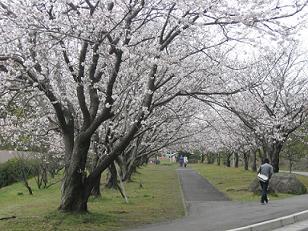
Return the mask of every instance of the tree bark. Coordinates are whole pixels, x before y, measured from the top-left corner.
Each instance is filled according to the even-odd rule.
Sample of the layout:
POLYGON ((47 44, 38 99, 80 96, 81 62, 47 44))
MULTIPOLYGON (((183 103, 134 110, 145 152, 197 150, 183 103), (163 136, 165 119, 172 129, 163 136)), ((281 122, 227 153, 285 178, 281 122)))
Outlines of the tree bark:
POLYGON ((268 156, 270 159, 271 163, 273 167, 274 173, 278 173, 279 171, 279 155, 281 151, 283 146, 283 142, 281 142, 274 140, 276 141, 270 142, 272 143, 267 144, 265 150, 264 149, 266 156, 268 156))
POLYGON ((244 154, 243 152, 244 165, 244 169, 247 170, 248 170, 249 166, 249 156, 247 152, 245 152, 244 154))
POLYGON ((21 160, 21 165, 22 163, 21 170, 21 177, 23 182, 29 193, 29 195, 33 195, 33 193, 32 189, 29 185, 27 177, 28 177, 28 173, 27 175, 26 172, 24 171, 26 171, 23 160, 21 160))
POLYGON ((76 139, 71 157, 70 164, 66 168, 61 190, 62 191, 61 196, 61 203, 59 207, 59 211, 70 212, 87 212, 87 202, 90 194, 89 190, 89 186, 86 181, 85 170, 86 159, 90 144, 90 138, 81 138, 79 135, 76 139))
MULTIPOLYGON (((92 167, 91 171, 93 171, 97 165, 99 160, 99 150, 98 145, 100 141, 99 138, 99 133, 97 132, 95 132, 92 138, 94 142, 93 146, 93 150, 95 155, 93 160, 92 167)), ((91 191, 91 195, 97 198, 100 198, 101 196, 100 184, 101 180, 101 174, 97 174, 99 175, 93 179, 94 185, 93 184, 93 188, 91 191)))
MULTIPOLYGON (((280 151, 276 150, 275 151, 273 154, 271 162, 273 167, 274 173, 278 173, 279 171, 279 155, 280 151)), ((280 149, 281 151, 281 148, 280 149)))
POLYGON ((232 154, 227 154, 226 159, 226 165, 227 167, 231 167, 231 158, 232 154))
POLYGON ((78 168, 76 169, 70 169, 70 172, 65 174, 65 175, 62 186, 61 203, 59 209, 60 211, 69 212, 87 212, 87 204, 88 198, 86 194, 86 185, 84 185, 82 173, 78 173, 78 168))
POLYGON ((221 156, 219 152, 217 155, 217 165, 220 166, 221 162, 221 156))
POLYGON ((255 150, 253 150, 252 153, 252 167, 251 165, 252 171, 256 172, 257 170, 257 166, 256 161, 257 157, 256 159, 257 155, 255 150))
POLYGON ((100 176, 96 177, 98 178, 94 180, 94 185, 91 191, 91 195, 97 198, 100 198, 101 196, 100 184, 101 178, 101 174, 98 175, 100 176))
POLYGON ((234 167, 237 168, 238 168, 239 164, 239 156, 237 152, 233 154, 235 155, 235 160, 234 167))
POLYGON ((204 163, 205 157, 204 153, 201 153, 201 161, 200 159, 201 163, 204 163))
POLYGON ((117 189, 118 184, 117 181, 118 181, 117 176, 117 172, 114 162, 109 166, 109 174, 110 172, 109 176, 108 181, 106 185, 106 187, 111 188, 117 189))

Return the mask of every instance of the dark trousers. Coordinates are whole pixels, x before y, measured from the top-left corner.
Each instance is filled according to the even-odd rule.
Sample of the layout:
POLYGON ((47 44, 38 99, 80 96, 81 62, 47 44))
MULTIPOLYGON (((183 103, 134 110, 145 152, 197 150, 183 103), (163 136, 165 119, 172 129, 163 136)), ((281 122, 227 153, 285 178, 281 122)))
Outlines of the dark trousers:
POLYGON ((269 183, 269 181, 264 182, 260 181, 261 189, 262 189, 261 194, 261 203, 268 203, 267 192, 268 187, 269 183))

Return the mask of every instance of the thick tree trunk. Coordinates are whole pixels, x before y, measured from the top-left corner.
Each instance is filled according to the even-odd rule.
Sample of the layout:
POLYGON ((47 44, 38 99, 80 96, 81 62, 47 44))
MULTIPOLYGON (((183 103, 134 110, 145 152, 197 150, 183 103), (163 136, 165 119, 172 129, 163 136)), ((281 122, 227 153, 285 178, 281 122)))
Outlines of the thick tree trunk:
POLYGON ((86 159, 88 152, 90 144, 90 139, 82 139, 78 137, 75 142, 69 165, 66 168, 61 190, 61 203, 58 209, 65 212, 87 212, 87 204, 90 192, 89 186, 86 181, 85 170, 86 159))
MULTIPOLYGON (((75 141, 73 146, 73 150, 72 154, 66 152, 66 161, 65 176, 62 185, 62 193, 61 202, 59 210, 63 211, 72 212, 87 212, 87 204, 90 193, 94 185, 94 181, 99 174, 100 174, 113 163, 117 156, 125 150, 137 132, 141 124, 144 114, 144 112, 141 112, 138 119, 131 127, 127 133, 119 142, 109 154, 105 156, 103 160, 101 160, 99 165, 86 177, 85 172, 85 166, 89 149, 91 137, 85 137, 86 134, 82 134, 77 137, 75 141)), ((68 145, 72 144, 71 143, 71 139, 69 139, 68 145)), ((65 145, 67 152, 67 145, 65 145)))
POLYGON ((97 198, 100 198, 101 196, 100 184, 101 178, 101 174, 99 174, 99 175, 94 181, 94 185, 91 191, 91 195, 97 198))
POLYGON ((283 146, 283 142, 275 141, 274 142, 267 144, 265 151, 266 156, 270 156, 269 157, 274 170, 274 174, 275 173, 279 172, 279 155, 283 146))
POLYGON ((275 150, 274 154, 273 152, 272 161, 271 160, 273 168, 274 169, 274 173, 278 173, 279 171, 279 154, 281 149, 281 147, 279 151, 277 150, 275 150))
POLYGON ((63 180, 62 187, 61 203, 59 209, 60 210, 66 212, 87 212, 87 205, 88 197, 86 191, 86 186, 83 179, 82 173, 78 172, 80 168, 76 167, 78 168, 73 168, 68 171, 70 172, 66 172, 63 180))

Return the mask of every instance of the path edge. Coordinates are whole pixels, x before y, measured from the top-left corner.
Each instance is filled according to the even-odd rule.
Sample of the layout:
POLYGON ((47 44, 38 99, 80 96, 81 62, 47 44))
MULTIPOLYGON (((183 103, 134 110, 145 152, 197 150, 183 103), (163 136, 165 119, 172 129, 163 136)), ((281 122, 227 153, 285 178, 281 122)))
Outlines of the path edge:
POLYGON ((180 176, 178 172, 179 167, 178 169, 177 167, 176 171, 178 180, 179 183, 181 196, 184 209, 184 215, 185 217, 188 216, 188 210, 186 201, 185 201, 183 189, 182 182, 180 178, 180 176))
POLYGON ((296 213, 286 216, 270 220, 254 224, 238 228, 227 230, 228 231, 248 231, 271 230, 281 228, 285 226, 293 224, 297 222, 303 221, 308 219, 308 210, 304 210, 304 211, 296 213))

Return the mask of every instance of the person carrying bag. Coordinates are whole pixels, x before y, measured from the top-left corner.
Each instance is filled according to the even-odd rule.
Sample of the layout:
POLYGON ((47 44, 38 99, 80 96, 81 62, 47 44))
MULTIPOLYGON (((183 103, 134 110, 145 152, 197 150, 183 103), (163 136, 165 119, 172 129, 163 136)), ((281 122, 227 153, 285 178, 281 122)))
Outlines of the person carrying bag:
POLYGON ((271 164, 269 164, 269 159, 267 158, 265 159, 264 159, 263 163, 259 168, 257 177, 259 180, 261 187, 262 191, 261 192, 261 204, 267 204, 268 202, 267 192, 270 179, 273 174, 273 168, 271 164))

